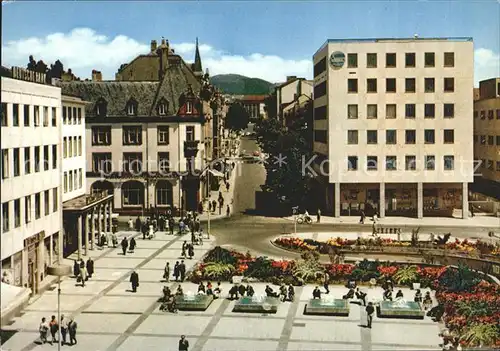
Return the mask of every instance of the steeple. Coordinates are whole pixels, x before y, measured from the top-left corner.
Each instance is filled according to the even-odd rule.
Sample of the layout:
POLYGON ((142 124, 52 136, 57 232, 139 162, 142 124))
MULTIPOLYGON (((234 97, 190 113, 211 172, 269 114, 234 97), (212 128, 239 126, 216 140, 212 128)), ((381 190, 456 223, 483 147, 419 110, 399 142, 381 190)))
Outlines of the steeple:
POLYGON ((195 62, 194 60, 194 62, 193 69, 194 73, 199 73, 203 74, 201 59, 200 52, 199 54, 198 36, 196 39, 195 62))

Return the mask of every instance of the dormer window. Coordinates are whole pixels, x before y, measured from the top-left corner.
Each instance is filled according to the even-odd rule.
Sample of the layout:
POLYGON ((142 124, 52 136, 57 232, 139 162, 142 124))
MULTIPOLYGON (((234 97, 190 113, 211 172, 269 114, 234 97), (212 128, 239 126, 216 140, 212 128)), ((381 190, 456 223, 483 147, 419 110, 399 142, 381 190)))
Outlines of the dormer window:
POLYGON ((105 117, 107 114, 107 102, 103 99, 101 98, 96 102, 95 109, 96 116, 103 117, 105 117))
POLYGON ((126 111, 127 115, 132 116, 137 115, 137 109, 138 105, 136 101, 134 99, 130 99, 132 100, 129 100, 126 106, 126 111))
POLYGON ((166 113, 166 111, 165 104, 161 103, 158 107, 158 111, 159 115, 165 115, 166 113))
POLYGON ((187 114, 191 114, 193 113, 193 109, 192 102, 188 101, 186 104, 186 112, 187 114))

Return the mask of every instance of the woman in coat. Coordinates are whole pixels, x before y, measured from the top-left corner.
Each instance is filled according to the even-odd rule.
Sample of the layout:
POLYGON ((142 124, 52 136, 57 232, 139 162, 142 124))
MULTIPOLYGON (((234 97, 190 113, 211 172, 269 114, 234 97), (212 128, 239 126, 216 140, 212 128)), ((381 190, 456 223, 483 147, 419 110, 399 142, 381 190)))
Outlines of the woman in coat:
POLYGON ((133 236, 130 240, 129 244, 129 248, 130 252, 132 252, 136 249, 135 248, 137 245, 134 237, 133 236))
POLYGON ((85 266, 81 267, 80 268, 80 277, 82 285, 83 288, 85 286, 85 282, 88 278, 88 275, 87 270, 85 266))
POLYGON ((80 265, 75 259, 73 267, 73 271, 74 277, 78 278, 80 274, 80 265))
POLYGON ((164 267, 164 272, 163 277, 166 282, 169 282, 170 276, 170 269, 169 262, 167 262, 165 268, 164 267))

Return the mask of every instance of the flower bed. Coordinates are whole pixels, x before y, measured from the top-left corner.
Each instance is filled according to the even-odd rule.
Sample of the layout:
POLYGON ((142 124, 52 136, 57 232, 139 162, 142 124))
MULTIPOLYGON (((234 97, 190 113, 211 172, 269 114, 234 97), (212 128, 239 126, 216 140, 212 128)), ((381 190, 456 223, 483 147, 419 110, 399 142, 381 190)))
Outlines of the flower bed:
MULTIPOLYGON (((275 245, 286 249, 300 252, 311 251, 317 251, 322 254, 327 254, 333 249, 364 250, 371 250, 378 251, 387 248, 408 248, 412 247, 410 241, 400 241, 387 238, 382 238, 378 237, 369 239, 361 238, 354 240, 337 237, 329 239, 325 242, 318 241, 311 239, 289 238, 279 238, 274 241, 275 245)), ((455 240, 436 247, 456 252, 458 254, 464 254, 476 256, 481 255, 488 255, 500 257, 500 247, 481 241, 471 242, 466 239, 462 240, 456 239, 455 240)), ((420 245, 415 247, 416 249, 420 247, 425 247, 429 248, 429 243, 420 243, 420 245)))

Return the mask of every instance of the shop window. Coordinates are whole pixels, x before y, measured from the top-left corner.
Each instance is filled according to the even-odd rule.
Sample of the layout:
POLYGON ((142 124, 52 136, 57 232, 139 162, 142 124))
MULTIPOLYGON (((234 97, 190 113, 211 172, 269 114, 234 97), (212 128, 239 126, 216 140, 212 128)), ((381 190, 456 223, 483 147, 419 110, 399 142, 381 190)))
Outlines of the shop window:
POLYGON ((390 170, 389 171, 393 170, 397 170, 397 157, 395 156, 386 156, 386 170, 390 170))
POLYGON ((416 156, 414 155, 406 155, 405 158, 405 169, 408 170, 416 170, 416 156))
POLYGON ((454 168, 454 156, 452 155, 447 155, 445 156, 444 157, 444 170, 453 170, 454 168))
POLYGON ((358 157, 356 156, 348 156, 348 170, 350 171, 354 171, 358 170, 358 157))
POLYGON ((377 66, 377 54, 375 53, 367 53, 367 67, 370 68, 376 68, 377 66))
POLYGON ((358 131, 356 130, 348 130, 347 133, 347 142, 349 145, 353 145, 358 144, 358 131))
POLYGON ((169 181, 161 180, 163 181, 159 181, 156 185, 156 204, 160 206, 172 206, 173 204, 173 190, 172 185, 169 181))
POLYGON ((378 157, 376 156, 367 156, 367 170, 369 171, 373 171, 378 169, 378 157))
POLYGON ((396 91, 396 79, 394 78, 386 78, 386 92, 391 93, 395 93, 396 91))
POLYGON ((358 117, 358 105, 356 104, 349 104, 347 109, 348 115, 348 119, 357 119, 358 117))
POLYGON ((137 181, 127 181, 122 186, 122 204, 125 206, 142 206, 144 202, 144 185, 137 181))
POLYGON ((433 155, 426 155, 425 158, 425 170, 435 170, 435 156, 433 155))
POLYGON ((405 56, 405 66, 408 67, 415 67, 416 65, 416 57, 415 53, 406 53, 405 56))

